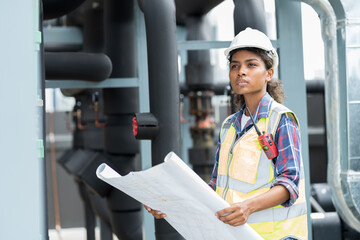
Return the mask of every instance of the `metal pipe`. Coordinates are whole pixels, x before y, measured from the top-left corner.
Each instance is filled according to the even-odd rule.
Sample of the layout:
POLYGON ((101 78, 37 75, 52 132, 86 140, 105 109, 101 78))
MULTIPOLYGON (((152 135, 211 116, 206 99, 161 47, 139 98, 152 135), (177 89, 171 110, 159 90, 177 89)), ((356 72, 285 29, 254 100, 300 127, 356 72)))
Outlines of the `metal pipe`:
POLYGON ((348 207, 355 203, 349 203, 349 194, 351 195, 347 181, 344 181, 348 174, 348 170, 341 167, 341 159, 347 155, 347 145, 343 145, 346 147, 341 148, 340 135, 342 131, 340 131, 341 125, 340 96, 338 61, 337 32, 337 22, 336 15, 329 1, 325 0, 303 0, 301 1, 311 6, 318 14, 321 21, 322 35, 325 47, 325 70, 326 74, 325 79, 325 92, 326 114, 326 119, 328 147, 328 183, 333 194, 332 197, 335 207, 343 220, 349 225, 358 231, 360 231, 360 216, 358 210, 348 207))
MULTIPOLYGON (((180 140, 181 136, 180 127, 180 110, 179 87, 177 57, 178 59, 175 13, 175 5, 174 0, 144 0, 139 0, 139 5, 144 13, 146 29, 148 56, 149 84, 150 96, 150 111, 158 120, 160 128, 159 133, 152 141, 152 164, 156 165, 162 162, 167 153, 173 150, 176 154, 180 154, 180 140)), ((164 220, 155 220, 156 239, 184 239, 164 220)))
POLYGON ((235 5, 234 12, 234 27, 235 35, 247 27, 255 28, 267 34, 266 22, 265 17, 264 0, 254 0, 250 1, 246 0, 233 0, 235 5))
POLYGON ((189 16, 196 16, 198 17, 206 15, 207 13, 219 4, 225 0, 195 0, 197 1, 191 0, 175 0, 176 10, 176 19, 178 24, 185 24, 186 17, 189 16))
MULTIPOLYGON (((254 28, 259 30, 265 33, 267 33, 264 4, 263 0, 254 0, 250 1, 244 0, 233 0, 235 6, 233 14, 234 24, 234 35, 238 34, 240 31, 244 30, 248 27, 254 28)), ((231 113, 236 113, 236 107, 234 103, 234 94, 230 94, 230 109, 231 113)))
MULTIPOLYGON (((188 87, 194 90, 206 90, 211 89, 214 83, 214 78, 213 67, 210 60, 210 50, 198 50, 194 51, 187 51, 188 61, 185 67, 186 83, 188 87)), ((187 36, 187 40, 211 40, 211 27, 204 16, 192 17, 188 16, 186 19, 187 36)))
POLYGON ((45 52, 45 72, 47 80, 55 79, 68 80, 78 80, 97 81, 101 81, 106 79, 110 76, 112 69, 112 64, 110 59, 107 55, 103 54, 92 53, 72 52, 45 52))
POLYGON ((320 93, 324 94, 324 80, 322 79, 318 79, 314 80, 306 81, 306 92, 309 93, 320 93))
POLYGON ((95 240, 95 226, 96 228, 95 214, 90 204, 90 198, 87 191, 85 184, 80 181, 76 181, 80 195, 81 200, 82 200, 84 205, 85 219, 85 226, 87 234, 87 240, 95 240))
MULTIPOLYGON (((230 86, 228 82, 223 82, 215 84, 214 84, 211 90, 213 91, 215 95, 227 95, 227 94, 230 90, 230 86)), ((185 95, 189 94, 193 90, 188 87, 185 83, 180 83, 180 93, 185 95)))
POLYGON ((311 205, 316 211, 316 212, 325 213, 324 209, 323 209, 319 203, 312 197, 310 197, 310 201, 311 205))
MULTIPOLYGON (((115 88, 113 89, 103 89, 104 111, 107 118, 107 124, 104 129, 104 150, 109 161, 115 165, 118 172, 123 175, 135 170, 135 166, 136 156, 139 152, 139 144, 132 135, 131 120, 134 113, 138 111, 139 106, 138 88, 115 88)), ((104 2, 104 31, 105 53, 111 58, 114 68, 110 77, 117 78, 136 77, 137 72, 136 51, 136 43, 134 7, 134 0, 108 0, 104 2)), ((142 209, 140 203, 129 197, 125 194, 113 188, 107 196, 106 200, 110 213, 110 221, 113 231, 119 239, 124 239, 135 240, 142 239, 142 209)))
POLYGON ((180 116, 179 93, 179 87, 177 63, 177 46, 175 16, 175 6, 173 0, 169 1, 165 0, 155 1, 144 1, 140 0, 145 19, 147 38, 148 53, 149 75, 150 105, 150 110, 159 121, 160 129, 160 133, 153 142, 152 152, 153 166, 161 163, 169 151, 173 151, 177 154, 180 154, 180 116))

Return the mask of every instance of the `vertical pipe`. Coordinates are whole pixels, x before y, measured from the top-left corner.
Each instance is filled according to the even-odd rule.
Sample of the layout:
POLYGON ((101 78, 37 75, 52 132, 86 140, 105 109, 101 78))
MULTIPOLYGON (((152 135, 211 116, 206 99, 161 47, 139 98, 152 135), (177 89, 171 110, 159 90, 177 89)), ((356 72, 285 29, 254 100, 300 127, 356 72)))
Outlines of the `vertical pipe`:
MULTIPOLYGON (((138 143, 132 134, 131 119, 134 113, 138 111, 138 88, 116 88, 114 89, 103 89, 104 111, 107 116, 107 124, 104 129, 104 150, 107 154, 109 161, 114 163, 122 174, 126 174, 131 171, 135 170, 133 164, 139 151, 138 143)), ((137 75, 135 22, 134 0, 106 0, 104 3, 104 27, 105 53, 111 58, 113 65, 113 69, 111 77, 115 78, 134 77, 137 75)), ((142 239, 142 223, 141 208, 140 204, 123 193, 115 189, 112 190, 107 197, 107 205, 110 211, 110 217, 112 229, 119 239, 126 239, 133 240, 142 239)))
MULTIPOLYGON (((328 144, 328 170, 327 178, 332 194, 332 200, 337 211, 343 220, 351 227, 360 232, 360 216, 359 209, 354 205, 359 201, 358 184, 352 192, 351 185, 359 182, 358 172, 351 169, 348 162, 350 157, 349 149, 352 143, 349 140, 349 127, 346 125, 351 121, 348 115, 349 109, 347 106, 350 94, 348 93, 347 84, 356 90, 356 86, 349 84, 349 78, 348 74, 352 72, 351 66, 358 66, 350 64, 345 60, 350 51, 346 48, 349 43, 346 38, 348 34, 345 24, 351 22, 347 17, 351 15, 351 11, 358 11, 359 4, 349 4, 350 1, 338 0, 302 0, 302 2, 309 4, 319 15, 321 21, 322 37, 324 42, 325 56, 325 70, 326 74, 325 85, 326 123, 328 144), (346 5, 350 9, 345 9, 346 5)), ((355 64, 357 59, 351 59, 355 64)), ((351 130, 356 134, 356 128, 351 130)), ((354 36, 359 35, 355 31, 354 36)))
POLYGON ((108 223, 100 219, 100 239, 103 240, 111 240, 113 239, 111 227, 108 223))
MULTIPOLYGON (((234 21, 234 32, 236 36, 240 31, 244 30, 248 27, 254 28, 259 30, 267 34, 266 22, 265 17, 265 9, 263 0, 254 0, 250 1, 246 0, 233 0, 234 4, 234 11, 233 15, 234 21)), ((230 109, 231 113, 235 113, 236 107, 234 103, 234 96, 232 93, 230 96, 230 109)))
POLYGON ((252 1, 244 0, 233 0, 235 5, 234 12, 234 25, 235 35, 241 31, 246 29, 246 27, 249 27, 260 30, 266 34, 267 33, 265 15, 264 4, 263 0, 250 0, 252 1))
POLYGON ((82 182, 78 181, 76 181, 80 195, 81 198, 83 202, 85 217, 85 224, 87 240, 95 240, 95 228, 96 224, 95 217, 96 217, 94 212, 90 204, 90 198, 88 195, 86 187, 82 182))
POLYGON ((179 88, 177 62, 177 42, 176 35, 175 6, 173 0, 162 0, 160 1, 143 1, 142 5, 144 10, 147 37, 148 55, 149 77, 150 103, 150 110, 156 117, 159 121, 160 127, 160 133, 152 143, 152 156, 153 166, 161 163, 166 155, 171 151, 180 154, 180 117, 179 88))
MULTIPOLYGON (((210 54, 210 50, 195 50, 191 51, 188 51, 188 60, 187 64, 185 68, 186 72, 186 83, 188 87, 192 90, 208 90, 213 88, 214 76, 213 66, 211 65, 210 54)), ((189 16, 186 18, 187 40, 211 40, 212 30, 210 24, 206 20, 205 16, 189 16)))
MULTIPOLYGON (((145 19, 147 43, 148 55, 149 77, 150 103, 150 111, 158 119, 160 128, 159 133, 152 142, 152 164, 156 165, 162 162, 167 153, 173 151, 180 156, 180 120, 179 85, 178 78, 176 25, 175 14, 175 5, 173 0, 145 1, 140 0, 139 3, 144 13, 145 19)), ((181 235, 176 232, 165 220, 155 220, 156 238, 160 240, 182 239, 181 235)))
MULTIPOLYGON (((138 68, 139 88, 139 109, 141 113, 148 112, 150 111, 149 100, 148 69, 148 65, 147 52, 146 41, 145 24, 143 12, 141 10, 137 1, 135 5, 136 26, 137 52, 138 66, 143 66, 140 68, 138 68)), ((141 167, 143 170, 147 169, 151 167, 151 140, 140 140, 141 163, 141 167)), ((155 239, 154 233, 155 231, 154 218, 143 209, 144 239, 151 240, 155 239)))
POLYGON ((90 206, 84 204, 85 219, 86 237, 87 240, 95 240, 95 229, 96 223, 95 219, 96 217, 94 213, 94 212, 90 206))

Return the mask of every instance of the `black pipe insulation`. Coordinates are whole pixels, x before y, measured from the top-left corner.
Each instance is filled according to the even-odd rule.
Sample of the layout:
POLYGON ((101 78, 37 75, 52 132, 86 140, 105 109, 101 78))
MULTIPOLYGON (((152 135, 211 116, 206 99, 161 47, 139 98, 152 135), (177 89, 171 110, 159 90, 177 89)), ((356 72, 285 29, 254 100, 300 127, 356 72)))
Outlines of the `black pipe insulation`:
MULTIPOLYGON (((316 79, 312 80, 307 80, 306 83, 306 92, 309 93, 324 93, 324 80, 322 79, 316 79)), ((230 87, 229 82, 220 82, 222 83, 217 83, 212 86, 212 87, 208 89, 214 91, 215 96, 216 95, 223 95, 227 93, 231 90, 230 87)), ((193 90, 188 87, 185 83, 181 83, 180 86, 180 93, 184 95, 186 95, 193 90)))
POLYGON ((97 82, 102 81, 108 78, 112 71, 112 64, 110 59, 107 55, 103 54, 88 53, 76 52, 45 52, 45 75, 47 80, 53 80, 57 79, 64 80, 80 80, 93 81, 97 82))
POLYGON ((93 209, 90 206, 90 198, 89 198, 86 186, 80 181, 76 181, 80 195, 81 199, 82 200, 84 205, 85 219, 85 224, 87 235, 87 240, 95 240, 95 229, 96 225, 95 216, 93 209))
POLYGON ((73 97, 78 94, 82 93, 85 89, 60 89, 62 94, 65 96, 69 97, 73 97))
MULTIPOLYGON (((233 14, 234 22, 234 35, 237 35, 240 31, 244 30, 248 27, 259 30, 267 34, 267 31, 265 15, 265 9, 263 0, 250 0, 252 1, 244 0, 233 0, 235 6, 233 14)), ((234 95, 230 95, 231 108, 231 113, 234 113, 236 111, 236 107, 234 103, 234 95)))
MULTIPOLYGON (((110 77, 117 78, 137 77, 136 44, 136 28, 134 12, 134 2, 130 0, 122 1, 108 0, 104 2, 104 14, 105 52, 110 58, 113 64, 113 71, 110 77)), ((104 136, 105 140, 105 151, 112 154, 137 154, 139 151, 139 143, 132 137, 132 130, 131 119, 134 113, 138 112, 139 107, 138 94, 138 88, 113 88, 113 89, 103 89, 104 107, 104 111, 108 119, 108 125, 104 128, 105 132, 104 136)))
POLYGON ((306 83, 306 89, 307 93, 320 93, 324 94, 324 80, 322 79, 315 79, 313 80, 307 80, 306 83))
MULTIPOLYGON (((139 4, 144 12, 146 32, 148 57, 149 86, 150 98, 150 111, 157 119, 159 123, 159 133, 152 141, 152 165, 160 164, 168 153, 172 151, 181 156, 180 145, 181 132, 180 131, 180 114, 178 68, 178 59, 176 30, 175 7, 174 0, 139 0, 139 4)), ((161 240, 183 239, 164 219, 155 221, 156 239, 161 240)))
POLYGON ((266 22, 265 15, 264 0, 233 0, 235 5, 234 12, 234 27, 235 35, 248 27, 254 28, 259 30, 267 34, 266 22))
MULTIPOLYGON (((107 123, 104 129, 104 150, 110 162, 115 166, 114 168, 117 172, 125 174, 135 170, 135 164, 138 159, 139 148, 139 144, 132 134, 132 125, 131 118, 135 112, 139 112, 138 93, 138 88, 111 88, 107 89, 103 89, 104 111, 107 118, 107 123)), ((128 78, 137 76, 136 43, 135 5, 133 0, 106 0, 104 3, 104 34, 105 52, 111 59, 113 66, 112 78, 128 78)), ((106 201, 108 209, 110 210, 110 221, 113 231, 119 239, 134 240, 138 240, 142 239, 142 207, 139 202, 131 198, 124 193, 115 189, 107 195, 106 201)))
MULTIPOLYGON (((213 66, 211 65, 210 54, 210 50, 197 50, 193 51, 188 51, 188 59, 186 67, 185 65, 186 83, 189 88, 196 90, 206 90, 212 87, 214 83, 214 75, 213 66)), ((204 16, 194 17, 189 15, 186 19, 187 36, 187 40, 212 40, 212 28, 204 16)))
POLYGON ((160 127, 160 133, 153 142, 152 147, 152 154, 153 166, 162 163, 165 156, 171 151, 175 152, 179 156, 181 155, 180 146, 180 116, 179 93, 178 68, 177 61, 177 45, 175 15, 175 6, 173 0, 163 0, 157 1, 151 0, 141 1, 142 3, 145 19, 147 42, 148 55, 149 75, 150 105, 150 111, 158 119, 160 127))
POLYGON ((84 14, 83 37, 84 40, 83 45, 83 51, 85 52, 100 53, 104 53, 104 30, 103 13, 103 9, 102 2, 92 1, 93 4, 86 9, 84 14))
MULTIPOLYGON (((111 77, 116 78, 128 78, 137 76, 136 43, 136 29, 134 11, 134 2, 131 0, 122 1, 108 0, 104 2, 104 13, 105 53, 110 57, 113 64, 113 69, 111 77)), ((131 118, 139 109, 138 92, 138 88, 111 88, 103 90, 104 108, 104 112, 107 117, 107 125, 104 130, 105 152, 113 154, 132 154, 134 157, 139 151, 139 142, 132 136, 132 127, 131 118)))
MULTIPOLYGON (((231 89, 230 88, 229 82, 220 82, 222 83, 217 83, 212 85, 211 88, 206 89, 212 91, 213 91, 215 95, 224 95, 229 93, 231 89)), ((180 86, 180 93, 184 95, 186 95, 193 91, 195 91, 194 90, 188 87, 185 83, 181 83, 180 86)))
POLYGON ((44 19, 45 20, 56 18, 58 18, 69 13, 74 10, 84 2, 86 0, 42 0, 43 3, 44 19))
POLYGON ((73 26, 82 29, 83 43, 81 44, 83 52, 94 53, 104 53, 104 34, 103 11, 103 0, 87 0, 80 6, 77 9, 66 15, 66 26, 73 26))
POLYGON ((203 16, 209 12, 212 9, 219 4, 225 0, 175 0, 176 10, 176 15, 177 23, 180 24, 185 24, 186 17, 189 16, 203 16))

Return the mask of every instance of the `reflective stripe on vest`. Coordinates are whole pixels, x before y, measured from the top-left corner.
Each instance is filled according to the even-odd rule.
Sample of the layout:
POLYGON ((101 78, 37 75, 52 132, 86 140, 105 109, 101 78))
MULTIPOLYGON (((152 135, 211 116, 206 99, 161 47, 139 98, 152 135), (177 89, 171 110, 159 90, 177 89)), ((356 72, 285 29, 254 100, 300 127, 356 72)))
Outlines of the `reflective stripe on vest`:
MULTIPOLYGON (((247 199, 252 198, 269 191, 271 184, 274 179, 274 171, 272 161, 268 159, 258 143, 257 136, 254 127, 250 128, 240 139, 236 140, 236 132, 235 128, 230 121, 232 118, 231 116, 225 120, 220 133, 221 146, 219 157, 218 173, 216 185, 217 187, 216 192, 229 203, 241 202, 247 199)), ((266 239, 279 239, 285 236, 295 236, 300 239, 307 239, 307 226, 304 176, 303 171, 300 174, 299 193, 299 197, 292 207, 285 208, 280 205, 275 207, 254 213, 249 216, 248 223, 266 239), (286 226, 291 229, 285 229, 280 226, 286 226)), ((261 132, 265 130, 274 137, 282 115, 286 113, 293 115, 296 122, 298 124, 295 114, 283 105, 273 101, 271 107, 269 117, 259 119, 257 125, 261 132)))
POLYGON ((274 221, 284 221, 288 219, 298 217, 298 216, 306 214, 306 202, 302 202, 304 203, 297 204, 287 208, 284 207, 280 208, 272 208, 266 209, 262 211, 256 212, 250 215, 247 222, 250 223, 258 223, 274 221))

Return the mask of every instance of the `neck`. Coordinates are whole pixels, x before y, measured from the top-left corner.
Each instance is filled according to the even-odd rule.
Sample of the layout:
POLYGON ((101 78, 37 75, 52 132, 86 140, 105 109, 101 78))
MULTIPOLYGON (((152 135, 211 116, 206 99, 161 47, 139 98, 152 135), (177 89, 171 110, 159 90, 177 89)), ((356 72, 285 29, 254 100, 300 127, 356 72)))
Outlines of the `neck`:
MULTIPOLYGON (((261 100, 265 94, 265 93, 261 96, 244 96, 246 107, 248 107, 252 115, 254 115, 257 108, 261 100)), ((246 110, 244 115, 249 116, 248 112, 246 110)))

